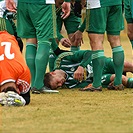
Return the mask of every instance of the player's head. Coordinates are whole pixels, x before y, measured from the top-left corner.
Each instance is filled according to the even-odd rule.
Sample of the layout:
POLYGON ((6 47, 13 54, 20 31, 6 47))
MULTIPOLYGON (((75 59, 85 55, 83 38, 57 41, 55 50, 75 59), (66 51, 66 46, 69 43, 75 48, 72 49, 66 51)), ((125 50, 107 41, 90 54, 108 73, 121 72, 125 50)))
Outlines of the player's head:
POLYGON ((58 89, 56 88, 60 87, 65 83, 66 79, 65 78, 60 71, 61 70, 55 70, 55 71, 47 73, 44 75, 44 85, 49 88, 54 89, 58 89))

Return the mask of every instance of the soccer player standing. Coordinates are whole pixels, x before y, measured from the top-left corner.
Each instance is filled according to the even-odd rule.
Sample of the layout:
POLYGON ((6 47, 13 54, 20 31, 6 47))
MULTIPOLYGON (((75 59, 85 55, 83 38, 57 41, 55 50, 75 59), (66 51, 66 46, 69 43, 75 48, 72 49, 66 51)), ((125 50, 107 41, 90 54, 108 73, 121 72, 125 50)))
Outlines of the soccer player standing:
MULTIPOLYGON (((27 64, 30 69, 31 74, 32 78, 31 82, 32 92, 33 93, 39 94, 44 92, 46 88, 43 85, 43 76, 45 73, 47 65, 49 58, 49 52, 51 43, 50 39, 55 38, 56 38, 56 22, 55 5, 55 1, 53 0, 18 0, 17 11, 17 25, 18 35, 23 38, 26 38, 26 52, 25 56, 27 64)), ((6 5, 7 9, 11 11, 15 11, 16 10, 16 6, 14 0, 6 0, 6 5)), ((66 1, 64 5, 63 3, 63 8, 66 9, 66 13, 64 10, 64 13, 62 17, 67 17, 70 13, 69 14, 70 6, 69 8, 70 3, 66 1)))
MULTIPOLYGON (((84 21, 86 24, 86 31, 88 32, 88 36, 90 40, 90 42, 91 48, 93 52, 92 57, 93 69, 94 73, 93 82, 92 86, 90 87, 90 91, 94 90, 96 91, 100 91, 102 90, 101 83, 101 77, 105 61, 104 50, 103 45, 105 31, 107 33, 107 37, 111 47, 112 51, 112 55, 114 66, 115 72, 116 78, 115 76, 114 82, 112 86, 113 87, 120 90, 123 88, 122 85, 122 74, 124 59, 124 51, 121 45, 120 38, 120 31, 124 29, 123 15, 122 12, 122 0, 116 0, 118 1, 110 0, 87 0, 86 8, 86 21, 84 21)), ((80 44, 80 40, 76 38, 76 35, 74 35, 74 39, 75 37, 80 44)), ((79 35, 81 37, 80 32, 77 32, 79 35)))

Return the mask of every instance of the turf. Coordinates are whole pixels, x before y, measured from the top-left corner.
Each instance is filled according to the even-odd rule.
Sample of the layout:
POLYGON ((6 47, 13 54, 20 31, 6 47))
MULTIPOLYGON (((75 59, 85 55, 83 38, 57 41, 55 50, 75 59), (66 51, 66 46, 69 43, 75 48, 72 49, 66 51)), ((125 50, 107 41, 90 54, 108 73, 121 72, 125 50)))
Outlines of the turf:
POLYGON ((31 101, 30 105, 23 107, 2 107, 1 110, 1 133, 132 133, 133 131, 133 93, 133 89, 126 89, 123 91, 109 91, 105 89, 101 92, 81 92, 76 89, 72 90, 66 89, 62 89, 59 94, 55 94, 31 95, 31 101))

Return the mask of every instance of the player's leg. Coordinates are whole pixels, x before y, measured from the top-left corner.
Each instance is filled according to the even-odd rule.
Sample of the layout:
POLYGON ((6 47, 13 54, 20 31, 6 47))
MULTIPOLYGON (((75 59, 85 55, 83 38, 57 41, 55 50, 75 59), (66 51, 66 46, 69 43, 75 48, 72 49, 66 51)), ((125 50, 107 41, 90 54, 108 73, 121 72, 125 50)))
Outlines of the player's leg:
POLYGON ((30 70, 31 74, 31 88, 34 87, 35 75, 36 75, 35 62, 37 47, 37 46, 34 42, 32 38, 32 42, 27 40, 26 46, 26 50, 25 55, 26 62, 30 70))
POLYGON ((74 10, 71 5, 72 10, 69 17, 68 18, 64 20, 64 24, 69 38, 72 44, 71 49, 69 50, 73 51, 77 51, 80 50, 80 45, 79 44, 75 44, 71 38, 76 31, 77 31, 79 26, 80 26, 81 22, 81 17, 75 15, 74 10))
MULTIPOLYGON (((55 5, 34 5, 35 10, 36 8, 36 13, 39 12, 39 8, 42 11, 38 17, 36 14, 36 18, 34 18, 34 24, 36 28, 36 33, 38 42, 38 46, 35 61, 36 71, 36 75, 34 83, 34 87, 38 89, 38 90, 42 88, 44 86, 43 81, 43 77, 46 71, 47 66, 49 59, 49 52, 51 47, 51 43, 50 39, 55 38, 56 38, 56 18, 55 9, 55 5), (38 6, 37 8, 35 7, 38 6), (37 22, 39 21, 40 23, 37 22)), ((32 14, 33 16, 31 17, 34 17, 34 14, 32 14)))
POLYGON ((17 32, 18 36, 23 37, 21 38, 26 38, 26 47, 25 56, 26 62, 30 70, 31 74, 31 87, 33 87, 34 83, 36 70, 35 69, 35 61, 37 46, 36 32, 33 24, 30 19, 29 19, 26 17, 30 15, 28 14, 27 14, 26 10, 28 6, 28 4, 24 3, 22 3, 18 2, 17 18, 17 32))
POLYGON ((93 76, 93 86, 95 89, 96 91, 101 85, 101 81, 102 73, 105 61, 105 59, 103 47, 104 34, 106 25, 105 26, 106 14, 106 10, 103 8, 97 8, 99 9, 95 9, 87 10, 86 15, 86 29, 88 33, 88 36, 90 40, 91 49, 93 50, 92 58, 93 68, 94 75, 93 76), (99 22, 99 24, 96 23, 99 22))
MULTIPOLYGON (((56 30, 54 28, 56 27, 55 21, 56 23, 55 17, 52 16, 55 15, 54 5, 41 5, 21 3, 19 1, 18 5, 19 6, 18 15, 18 34, 20 37, 33 39, 31 38, 37 38, 38 44, 36 53, 33 65, 34 69, 35 67, 34 74, 30 76, 32 76, 34 80, 32 84, 32 86, 36 88, 37 90, 40 90, 43 86, 43 76, 46 70, 47 65, 49 56, 50 44, 52 43, 48 40, 51 38, 55 38, 54 34, 56 34, 56 30), (28 11, 23 9, 24 8, 25 8, 29 10, 28 15, 27 12, 23 13, 23 11, 28 11), (38 16, 38 12, 40 13, 38 16), (41 10, 42 12, 39 11, 41 10), (28 16, 29 18, 26 17, 28 16), (30 12, 30 16, 29 14, 30 12), (23 18, 22 16, 23 14, 23 18)), ((26 52, 28 58, 28 54, 29 56, 27 49, 26 52)), ((28 46, 27 48, 32 48, 30 47, 28 46)), ((30 39, 26 39, 28 40, 30 39)), ((30 46, 32 46, 31 44, 30 46)), ((31 47, 33 48, 35 47, 31 47)), ((28 41, 27 42, 28 44, 28 41)), ((30 69, 30 66, 29 67, 30 69)), ((39 91, 37 93, 39 92, 40 93, 39 91)))
MULTIPOLYGON (((122 85, 123 85, 128 88, 133 88, 133 78, 125 76, 126 75, 122 75, 122 85)), ((109 90, 116 90, 118 89, 114 86, 115 74, 114 74, 110 76, 110 82, 111 82, 108 87, 109 90)), ((122 90, 125 88, 121 86, 122 87, 121 90, 122 90)))
POLYGON ((121 45, 120 38, 120 31, 123 30, 124 26, 124 22, 122 13, 122 9, 121 5, 116 6, 110 7, 110 11, 109 15, 110 17, 108 19, 107 32, 108 40, 110 43, 112 50, 112 56, 114 64, 115 73, 114 86, 118 86, 122 84, 122 77, 124 62, 124 51, 121 45), (118 17, 119 14, 119 19, 115 20, 113 19, 117 17, 118 17), (115 26, 114 24, 115 22, 115 26), (113 20, 115 21, 112 21, 113 20))
POLYGON ((130 72, 133 73, 133 63, 128 61, 124 61, 124 70, 122 71, 126 72, 130 72))

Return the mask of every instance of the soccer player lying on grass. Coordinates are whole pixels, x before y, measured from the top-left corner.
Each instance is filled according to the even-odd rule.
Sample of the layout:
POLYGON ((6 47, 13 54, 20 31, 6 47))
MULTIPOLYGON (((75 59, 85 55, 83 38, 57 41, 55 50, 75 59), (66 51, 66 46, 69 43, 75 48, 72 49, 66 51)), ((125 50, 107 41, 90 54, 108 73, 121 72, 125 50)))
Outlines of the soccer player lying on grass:
MULTIPOLYGON (((93 90, 88 90, 87 88, 88 84, 90 86, 93 80, 93 73, 91 55, 92 55, 92 51, 88 50, 79 50, 81 51, 71 52, 65 52, 59 55, 56 60, 55 62, 55 66, 54 71, 47 73, 44 76, 44 85, 52 89, 58 89, 56 88, 61 87, 64 85, 68 88, 80 88, 81 91, 95 91, 93 90)), ((102 85, 105 86, 105 84, 107 88, 110 89, 114 90, 115 89, 112 84, 115 76, 114 73, 113 61, 112 58, 106 58, 105 64, 102 75, 102 85)), ((125 87, 130 88, 133 88, 133 78, 129 78, 123 75, 122 78, 122 83, 125 87)), ((123 72, 132 72, 133 74, 133 64, 125 61, 124 66, 123 72)), ((101 89, 98 91, 102 91, 101 89)), ((124 87, 122 88, 123 90, 124 88, 124 87)))
POLYGON ((0 103, 1 105, 10 106, 22 106, 26 105, 30 103, 30 84, 31 78, 30 71, 21 53, 17 42, 15 37, 12 35, 5 31, 0 31, 0 103))

